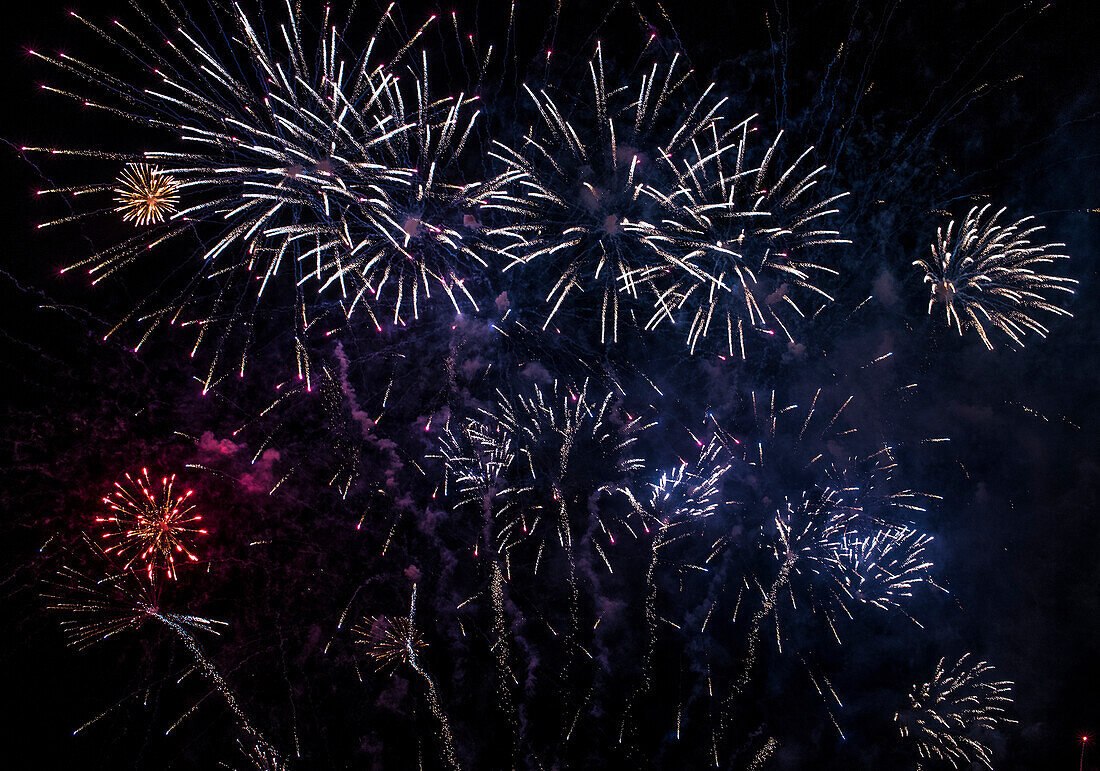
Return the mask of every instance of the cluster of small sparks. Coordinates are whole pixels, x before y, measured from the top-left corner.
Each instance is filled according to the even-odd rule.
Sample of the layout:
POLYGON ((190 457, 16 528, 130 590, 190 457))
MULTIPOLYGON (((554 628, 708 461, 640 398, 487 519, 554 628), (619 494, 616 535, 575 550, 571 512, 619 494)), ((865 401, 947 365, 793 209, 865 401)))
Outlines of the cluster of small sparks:
POLYGON ((1034 242, 1033 238, 1044 229, 1030 216, 1005 226, 998 223, 1005 209, 993 212, 990 205, 971 209, 960 224, 950 221, 946 227, 938 229, 929 255, 912 263, 924 273, 925 283, 930 284, 929 314, 938 303, 943 305, 947 325, 963 333, 964 328, 974 328, 987 348, 994 349, 988 333, 994 328, 1007 336, 1013 345, 1023 347, 1023 337, 1030 331, 1044 337, 1051 331, 1035 317, 1041 311, 1060 316, 1073 315, 1057 302, 1057 297, 1074 294, 1075 279, 1044 273, 1049 266, 1068 257, 1060 252, 1066 244, 1034 242))
POLYGON ((895 719, 901 736, 914 742, 921 757, 947 762, 956 769, 978 762, 991 769, 991 750, 987 743, 990 734, 1003 725, 1015 722, 1006 716, 1006 709, 1011 703, 1012 682, 992 680, 994 666, 985 662, 972 662, 968 653, 952 665, 941 658, 929 682, 914 685, 909 694, 909 709, 896 714, 895 719))
POLYGON ((203 516, 195 512, 195 506, 190 501, 194 490, 174 491, 176 475, 163 476, 158 487, 150 478, 148 469, 143 468, 138 477, 125 473, 124 481, 116 482, 114 492, 103 499, 111 513, 95 518, 96 523, 107 526, 101 537, 106 544, 104 551, 125 560, 124 570, 140 562, 150 577, 158 570, 164 570, 170 579, 177 579, 177 556, 195 562, 198 558, 191 549, 191 540, 197 535, 205 535, 208 531, 199 525, 203 516))

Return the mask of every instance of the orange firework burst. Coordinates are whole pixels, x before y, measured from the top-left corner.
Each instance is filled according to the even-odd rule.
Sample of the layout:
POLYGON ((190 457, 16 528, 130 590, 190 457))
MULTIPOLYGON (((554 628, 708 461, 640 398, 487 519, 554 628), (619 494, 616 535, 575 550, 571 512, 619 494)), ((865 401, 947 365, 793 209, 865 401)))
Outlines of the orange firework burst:
POLYGON ((119 187, 115 188, 117 207, 115 211, 123 214, 123 220, 134 222, 136 226, 148 225, 158 223, 177 210, 179 183, 171 176, 162 173, 158 167, 141 163, 131 163, 123 170, 117 180, 119 187))
POLYGON ((110 515, 96 518, 96 523, 109 523, 113 527, 101 537, 111 542, 103 551, 116 554, 126 560, 125 569, 137 562, 144 563, 150 578, 156 568, 163 568, 173 581, 177 577, 175 560, 177 555, 182 555, 191 561, 198 561, 186 542, 194 535, 207 533, 206 529, 196 526, 203 519, 189 502, 194 490, 177 493, 172 490, 176 480, 175 475, 162 478, 159 489, 155 489, 150 479, 148 470, 143 468, 141 476, 135 479, 128 472, 125 476, 125 484, 116 481, 114 493, 102 500, 112 510, 110 515))

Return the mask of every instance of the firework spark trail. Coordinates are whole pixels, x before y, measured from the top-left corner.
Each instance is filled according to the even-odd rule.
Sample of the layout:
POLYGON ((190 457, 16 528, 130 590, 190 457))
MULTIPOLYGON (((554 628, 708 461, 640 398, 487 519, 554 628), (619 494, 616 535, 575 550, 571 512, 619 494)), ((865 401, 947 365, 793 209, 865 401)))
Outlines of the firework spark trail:
POLYGON ((912 262, 924 273, 924 282, 930 284, 929 315, 937 303, 943 303, 947 327, 955 327, 962 336, 965 327, 973 328, 990 351, 994 347, 988 336, 986 325, 1005 334, 1014 346, 1023 347, 1023 337, 1030 331, 1044 337, 1051 331, 1034 317, 1037 311, 1045 311, 1062 317, 1073 315, 1050 297, 1058 293, 1073 294, 1077 280, 1040 272, 1057 261, 1069 258, 1058 251, 1066 246, 1061 243, 1033 243, 1032 238, 1044 228, 1028 217, 1007 225, 997 224, 1005 209, 994 212, 987 206, 972 208, 957 228, 953 219, 945 228, 939 228, 929 256, 912 262))
POLYGON ((459 769, 458 763, 448 719, 443 709, 435 682, 420 662, 419 652, 428 646, 420 636, 415 624, 416 588, 414 583, 407 617, 390 618, 383 616, 366 618, 353 629, 359 644, 366 646, 367 654, 374 660, 379 671, 407 664, 422 680, 426 689, 429 707, 439 724, 442 759, 450 769, 459 769))
MULTIPOLYGON (((642 468, 642 460, 632 454, 634 445, 648 426, 641 417, 631 418, 613 406, 613 394, 589 395, 587 383, 577 392, 556 383, 547 391, 537 386, 512 398, 499 391, 496 405, 465 425, 464 430, 480 447, 481 462, 471 464, 456 452, 456 476, 469 478, 467 496, 484 497, 478 477, 488 471, 503 478, 494 484, 495 550, 505 551, 530 540, 538 546, 533 572, 537 573, 547 544, 558 544, 568 564, 569 621, 560 636, 567 659, 559 678, 567 684, 576 678, 576 657, 584 650, 579 635, 581 629, 578 560, 582 540, 597 552, 610 572, 614 570, 598 539, 582 535, 590 532, 606 536, 609 547, 615 543, 615 525, 630 529, 624 518, 612 519, 615 509, 594 503, 602 496, 618 496, 631 474, 642 468)), ((575 689, 566 687, 566 735, 571 729, 568 718, 577 711, 569 696, 575 689)))
POLYGON ((521 724, 513 691, 516 680, 511 664, 511 637, 505 610, 505 586, 509 569, 507 554, 510 544, 505 533, 501 532, 497 521, 503 514, 496 508, 502 499, 497 493, 507 485, 506 475, 516 458, 509 437, 498 432, 487 432, 485 426, 476 420, 467 420, 459 429, 447 424, 439 437, 439 457, 443 461, 446 474, 445 487, 453 484, 456 510, 468 507, 478 511, 481 517, 481 530, 473 548, 475 558, 483 553, 489 559, 490 579, 489 591, 492 616, 491 642, 497 678, 498 703, 509 725, 511 742, 511 757, 516 758, 521 738, 521 724))
MULTIPOLYGON (((776 541, 772 548, 779 568, 768 589, 763 591, 763 601, 750 621, 746 639, 746 652, 740 672, 731 684, 725 707, 729 711, 750 683, 757 662, 763 623, 770 617, 775 617, 777 641, 781 645, 779 637, 778 600, 783 591, 791 592, 791 581, 797 575, 823 578, 827 583, 823 605, 838 596, 838 590, 832 589, 832 584, 839 583, 840 566, 836 552, 853 517, 842 504, 842 500, 835 491, 827 490, 821 492, 807 493, 797 505, 786 500, 775 516, 776 541)), ((836 635, 834 624, 829 608, 822 606, 823 615, 836 635)))
POLYGON ((179 638, 189 650, 205 676, 222 696, 227 705, 237 718, 238 725, 251 739, 251 757, 258 768, 262 768, 272 760, 277 768, 286 766, 283 756, 269 743, 252 723, 237 701, 233 691, 217 669, 206 657, 199 643, 181 622, 182 617, 176 614, 154 613, 153 617, 166 626, 179 638))
MULTIPOLYGON (((31 54, 71 76, 95 96, 80 96, 49 86, 43 87, 139 124, 165 131, 187 150, 148 150, 140 160, 158 165, 148 181, 171 182, 182 203, 170 214, 167 200, 154 207, 150 195, 134 204, 145 227, 133 236, 66 268, 86 267, 96 283, 184 233, 216 233, 199 255, 199 269, 167 303, 150 294, 133 313, 146 328, 138 348, 161 322, 199 325, 193 354, 207 335, 221 335, 214 363, 232 333, 246 335, 239 366, 243 372, 255 321, 264 303, 290 309, 299 346, 312 326, 335 306, 346 320, 360 306, 379 327, 376 311, 391 306, 397 322, 407 301, 416 316, 421 296, 435 280, 457 306, 457 293, 473 300, 462 284, 466 272, 485 265, 447 218, 475 205, 475 185, 454 183, 448 170, 466 145, 477 114, 468 117, 469 97, 433 99, 428 88, 427 61, 402 85, 394 71, 432 19, 409 37, 387 65, 368 65, 385 27, 394 23, 387 10, 366 47, 345 61, 342 34, 327 19, 314 47, 303 39, 298 9, 287 2, 287 21, 271 36, 237 5, 225 22, 226 51, 205 41, 214 39, 182 20, 162 46, 145 40, 165 39, 156 23, 142 12, 153 34, 134 32, 117 20, 107 31, 71 13, 134 66, 135 73, 151 75, 158 83, 150 88, 66 55, 31 54), (379 297, 391 283, 393 299, 379 297), (213 296, 203 287, 215 283, 213 296)), ((131 162, 135 159, 99 151, 28 147, 24 150, 131 162)), ((299 355, 299 375, 309 372, 308 350, 299 355)), ((127 198, 148 185, 124 184, 127 198)), ((95 186, 75 192, 92 193, 110 188, 95 186)), ((77 216, 116 212, 108 207, 77 216)), ((40 192, 64 194, 71 190, 60 188, 40 192)))
POLYGON ((775 753, 780 745, 774 737, 768 737, 762 747, 755 753, 751 762, 747 767, 747 771, 756 771, 764 766, 767 762, 775 753))
POLYGON ((648 532, 650 523, 657 529, 651 542, 650 559, 646 575, 646 589, 645 612, 647 635, 642 670, 642 686, 635 698, 651 688, 651 673, 656 644, 658 586, 656 582, 658 568, 661 562, 661 552, 673 542, 691 535, 695 527, 718 510, 722 480, 731 467, 721 443, 713 437, 706 443, 699 442, 699 458, 690 464, 684 461, 674 470, 662 474, 658 482, 650 484, 649 499, 643 502, 636 499, 629 487, 623 491, 631 500, 633 506, 643 516, 643 524, 648 532))
POLYGON ((672 129, 662 125, 679 101, 679 90, 691 73, 677 73, 678 54, 662 73, 656 64, 642 73, 638 89, 607 85, 602 46, 598 46, 589 66, 591 97, 572 106, 551 90, 524 88, 541 120, 526 132, 518 149, 494 141, 491 156, 504 165, 497 192, 488 198, 484 209, 501 211, 509 221, 491 233, 510 242, 501 249, 512 259, 505 271, 523 265, 525 271, 539 269, 553 284, 544 301, 550 305, 543 326, 548 327, 571 294, 594 291, 600 303, 600 339, 602 343, 619 340, 620 316, 630 312, 620 308, 620 300, 636 301, 650 286, 657 273, 670 269, 698 271, 673 250, 654 248, 656 241, 665 240, 660 202, 669 199, 675 177, 663 159, 677 155, 687 142, 719 117, 718 111, 726 99, 712 99, 713 84, 694 102, 675 115, 672 129), (646 187, 659 192, 643 196, 646 187))
POLYGON ((991 680, 993 666, 985 662, 970 663, 970 654, 965 654, 953 665, 946 665, 946 659, 939 660, 930 682, 913 685, 909 695, 909 708, 896 714, 895 721, 902 737, 913 742, 921 759, 946 761, 956 768, 963 764, 981 763, 991 769, 991 750, 987 743, 989 735, 1002 726, 1016 722, 1005 715, 1012 702, 1012 682, 991 680))
MULTIPOLYGON (((76 569, 64 565, 44 595, 48 603, 47 607, 66 615, 60 624, 71 646, 86 648, 130 629, 137 629, 152 619, 167 627, 188 649, 203 675, 219 693, 235 717, 239 728, 249 737, 249 744, 262 754, 272 757, 282 757, 257 729, 239 704, 230 686, 205 654, 189 628, 218 634, 218 626, 225 626, 225 622, 197 616, 164 611, 160 606, 160 590, 154 578, 142 579, 140 574, 128 569, 96 580, 76 569)), ((107 565, 106 554, 91 545, 107 565)))
POLYGON ((801 319, 808 316, 792 295, 796 289, 827 304, 834 299, 816 284, 819 275, 837 276, 839 271, 815 261, 821 246, 852 243, 822 221, 840 212, 834 206, 847 192, 816 200, 815 190, 825 166, 811 169, 804 163, 814 148, 807 149, 782 172, 773 170, 782 131, 767 149, 757 168, 749 168, 746 159, 753 116, 720 135, 716 123, 691 140, 691 152, 669 161, 677 176, 672 196, 649 187, 643 191, 661 202, 669 216, 665 232, 651 236, 652 244, 665 255, 669 248, 679 251, 695 270, 682 272, 671 282, 661 284, 647 330, 686 315, 690 320, 686 341, 692 353, 713 330, 723 336, 728 356, 746 358, 745 334, 749 329, 771 337, 780 329, 789 342, 795 341, 777 309, 789 306, 801 319))
POLYGON ((108 523, 112 526, 101 538, 111 541, 104 549, 104 553, 113 553, 126 560, 123 570, 127 570, 136 562, 142 562, 151 580, 155 570, 164 569, 170 579, 177 579, 176 555, 181 555, 194 562, 199 558, 190 550, 188 540, 195 535, 207 535, 207 529, 194 526, 203 519, 200 514, 194 514, 195 506, 189 503, 193 490, 174 495, 173 488, 176 478, 174 474, 161 480, 160 488, 156 489, 149 476, 148 470, 143 468, 140 476, 135 479, 129 473, 125 474, 126 485, 116 482, 114 493, 102 500, 114 513, 96 519, 96 523, 108 523))

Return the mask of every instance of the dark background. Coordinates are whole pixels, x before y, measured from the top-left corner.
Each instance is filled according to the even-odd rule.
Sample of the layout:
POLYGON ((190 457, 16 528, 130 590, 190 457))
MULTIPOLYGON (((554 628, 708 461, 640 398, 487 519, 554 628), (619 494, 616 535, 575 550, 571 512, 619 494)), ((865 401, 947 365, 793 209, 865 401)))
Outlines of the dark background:
MULTIPOLYGON (((928 524, 940 544, 936 555, 957 610, 924 620, 933 640, 954 651, 974 650, 1016 683, 1016 728, 1005 733, 997 768, 1074 768, 1081 734, 1099 730, 1097 635, 1100 630, 1100 538, 1096 525, 1100 456, 1097 452, 1097 264, 1100 155, 1100 34, 1090 2, 1054 2, 1047 9, 1001 2, 853 3, 671 3, 609 6, 566 2, 556 20, 549 4, 523 4, 517 17, 515 69, 535 72, 538 51, 553 46, 556 65, 576 76, 597 39, 635 47, 651 24, 662 45, 687 51, 701 81, 717 80, 739 109, 818 147, 838 186, 854 192, 845 227, 854 235, 841 298, 857 300, 873 291, 878 301, 869 320, 833 334, 836 356, 854 361, 868 350, 896 350, 897 368, 921 382, 924 397, 908 416, 929 436, 950 435, 948 456, 919 470, 915 486, 945 495, 928 524), (1025 351, 985 351, 976 340, 958 341, 923 319, 924 290, 908 271, 934 232, 939 208, 961 215, 981 195, 1019 215, 1036 214, 1073 257, 1067 272, 1080 280, 1071 320, 1055 320, 1049 340, 1031 338, 1025 351)), ((43 208, 32 192, 61 167, 18 152, 21 145, 104 146, 126 143, 115 124, 83 120, 75 108, 35 88, 49 72, 24 49, 100 51, 65 15, 69 6, 49 0, 8 9, 2 32, 4 190, 0 346, 6 397, 0 459, 3 550, 0 562, 0 687, 6 698, 4 755, 14 767, 192 767, 213 735, 224 741, 217 709, 200 710, 164 740, 163 733, 195 700, 171 685, 185 668, 184 652, 141 638, 84 653, 67 649, 37 595, 51 564, 49 541, 72 539, 89 508, 121 470, 143 463, 218 462, 217 444, 251 412, 242 391, 202 398, 185 340, 169 334, 137 355, 101 335, 131 302, 126 282, 88 289, 78 277, 56 273, 85 248, 83 230, 37 232, 43 208), (73 730, 116 704, 121 708, 73 738, 73 730)), ((203 495, 247 526, 249 543, 276 533, 280 551, 262 564, 282 564, 287 573, 249 570, 250 552, 237 543, 246 533, 215 532, 210 553, 225 557, 218 587, 203 598, 211 616, 247 597, 262 597, 237 623, 230 676, 257 679, 281 712, 326 710, 316 695, 357 677, 348 657, 328 669, 283 640, 325 641, 334 635, 332 614, 307 628, 284 629, 268 610, 324 588, 310 577, 348 569, 367 582, 372 569, 351 543, 316 532, 345 532, 340 497, 308 474, 311 436, 301 433, 279 443, 281 468, 236 468, 204 481, 203 495), (274 499, 241 493, 242 474, 254 474, 257 489, 299 461, 305 469, 274 499), (280 682, 313 677, 322 683, 304 703, 284 704, 280 682)), ((504 36, 508 5, 487 2, 460 8, 460 18, 484 40, 504 36)), ((403 763, 370 744, 386 736, 386 718, 377 718, 360 749, 396 768, 403 763)), ((105 20, 121 2, 78 6, 83 15, 105 20)), ((348 754, 332 746, 311 751, 315 768, 348 754)), ((268 389, 280 379, 260 365, 248 385, 268 389)), ((326 741, 354 719, 343 713, 326 724, 326 741)), ((255 435, 238 440, 249 458, 259 443, 255 435)), ((339 612, 347 597, 319 602, 339 612)), ((506 95, 515 72, 495 84, 506 95)), ((409 20, 428 10, 404 5, 409 20)), ((799 768, 797 754, 779 761, 799 768)), ((1100 753, 1084 762, 1100 768, 1100 753)))

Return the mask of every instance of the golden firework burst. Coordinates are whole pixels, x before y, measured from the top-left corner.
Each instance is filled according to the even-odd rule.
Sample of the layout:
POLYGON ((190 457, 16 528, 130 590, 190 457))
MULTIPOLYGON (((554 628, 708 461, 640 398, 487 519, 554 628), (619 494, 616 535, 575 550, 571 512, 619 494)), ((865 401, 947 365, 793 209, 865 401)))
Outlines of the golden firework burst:
POLYGON ((118 187, 114 189, 119 206, 114 210, 122 214, 124 220, 134 222, 136 226, 148 225, 161 222, 169 215, 177 211, 179 184, 173 177, 162 173, 158 167, 141 163, 130 163, 120 174, 117 180, 118 187))
POLYGON ((408 663, 415 665, 417 652, 428 646, 419 635, 412 622, 411 617, 389 617, 385 616, 367 617, 353 629, 358 643, 364 645, 367 653, 374 661, 378 671, 408 663))

